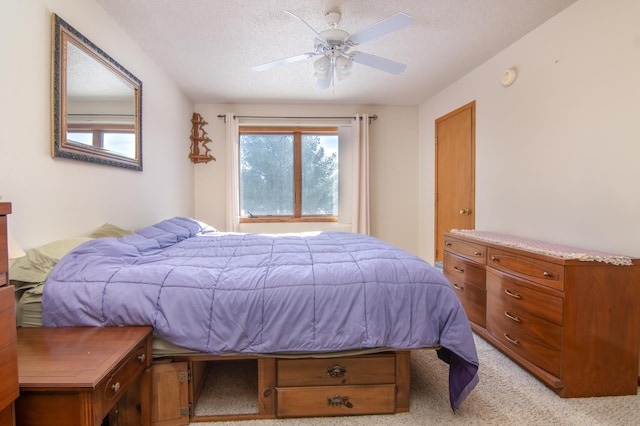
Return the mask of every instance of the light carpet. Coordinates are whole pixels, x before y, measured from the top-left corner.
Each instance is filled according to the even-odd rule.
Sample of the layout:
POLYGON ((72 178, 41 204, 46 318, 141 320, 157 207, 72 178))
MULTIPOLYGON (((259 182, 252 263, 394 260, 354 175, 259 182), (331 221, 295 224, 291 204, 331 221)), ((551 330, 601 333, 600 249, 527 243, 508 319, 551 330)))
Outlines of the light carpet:
POLYGON ((242 425, 249 426, 290 425, 313 426, 368 425, 376 426, 391 425, 525 425, 596 426, 640 425, 640 395, 616 397, 582 398, 562 399, 528 373, 479 337, 475 336, 480 364, 480 382, 455 414, 450 409, 448 398, 448 366, 437 358, 435 350, 412 351, 411 395, 410 412, 392 415, 281 419, 234 422, 204 422, 190 423, 194 426, 209 426, 242 425))

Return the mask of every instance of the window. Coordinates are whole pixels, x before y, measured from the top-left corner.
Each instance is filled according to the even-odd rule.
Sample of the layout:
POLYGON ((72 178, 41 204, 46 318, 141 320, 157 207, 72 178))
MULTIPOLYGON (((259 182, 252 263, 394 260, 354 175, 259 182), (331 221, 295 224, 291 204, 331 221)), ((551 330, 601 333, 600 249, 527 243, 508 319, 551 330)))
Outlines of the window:
POLYGON ((128 126, 91 126, 69 125, 67 132, 67 142, 88 146, 113 152, 119 155, 131 158, 136 158, 135 145, 135 132, 128 126))
POLYGON ((247 126, 239 128, 240 190, 240 208, 241 222, 294 221, 337 221, 338 217, 339 193, 338 128, 251 127, 247 126))

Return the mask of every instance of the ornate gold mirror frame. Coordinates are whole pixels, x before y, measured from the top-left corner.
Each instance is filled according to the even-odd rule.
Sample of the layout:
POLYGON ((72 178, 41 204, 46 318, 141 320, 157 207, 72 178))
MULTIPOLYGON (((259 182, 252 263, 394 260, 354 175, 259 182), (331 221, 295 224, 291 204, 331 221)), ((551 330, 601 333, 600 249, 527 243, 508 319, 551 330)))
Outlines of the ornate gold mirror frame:
POLYGON ((142 82, 57 15, 52 13, 52 156, 86 161, 142 171, 141 111, 142 82))

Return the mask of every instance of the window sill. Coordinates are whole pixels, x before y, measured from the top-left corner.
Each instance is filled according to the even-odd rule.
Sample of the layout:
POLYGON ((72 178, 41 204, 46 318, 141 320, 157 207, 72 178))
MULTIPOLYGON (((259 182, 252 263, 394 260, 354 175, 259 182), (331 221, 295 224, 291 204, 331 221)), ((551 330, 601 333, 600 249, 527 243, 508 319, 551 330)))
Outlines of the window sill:
POLYGON ((305 222, 338 222, 339 217, 335 216, 305 216, 301 217, 285 216, 258 216, 251 218, 240 218, 238 223, 282 223, 305 222))

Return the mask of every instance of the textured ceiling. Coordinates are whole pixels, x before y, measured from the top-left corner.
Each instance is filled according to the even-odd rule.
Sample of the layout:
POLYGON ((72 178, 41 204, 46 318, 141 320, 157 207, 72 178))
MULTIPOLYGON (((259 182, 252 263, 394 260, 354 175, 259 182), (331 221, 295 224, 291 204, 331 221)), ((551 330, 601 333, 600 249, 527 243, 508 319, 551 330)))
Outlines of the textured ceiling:
POLYGON ((125 0, 96 0, 143 50, 160 65, 193 103, 326 103, 351 104, 417 105, 449 85, 576 1, 570 0, 262 0, 161 0, 147 1, 125 0), (323 16, 329 11, 340 10, 342 19, 338 27, 352 34, 400 11, 409 14, 413 19, 412 26, 358 46, 358 50, 406 64, 408 69, 399 75, 392 75, 355 63, 350 76, 326 90, 316 90, 312 58, 260 72, 251 71, 252 66, 314 50, 313 35, 298 21, 286 14, 283 10, 291 11, 319 32, 328 28, 323 16))

